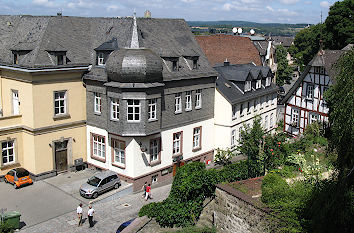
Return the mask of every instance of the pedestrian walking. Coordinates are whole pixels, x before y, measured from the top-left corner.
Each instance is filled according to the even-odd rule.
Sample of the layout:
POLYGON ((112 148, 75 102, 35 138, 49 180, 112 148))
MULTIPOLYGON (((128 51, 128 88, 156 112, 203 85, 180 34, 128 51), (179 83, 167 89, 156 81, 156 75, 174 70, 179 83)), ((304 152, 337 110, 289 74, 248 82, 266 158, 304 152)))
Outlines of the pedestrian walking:
POLYGON ((89 205, 88 216, 89 223, 90 227, 89 225, 90 228, 93 227, 93 216, 94 210, 91 205, 89 205))
POLYGON ((146 192, 145 199, 147 202, 148 198, 152 199, 151 194, 151 187, 149 183, 146 188, 146 192))
POLYGON ((83 212, 82 208, 82 204, 81 202, 77 208, 78 223, 78 227, 80 227, 82 224, 82 210, 83 212))
POLYGON ((142 188, 142 189, 144 192, 142 197, 145 198, 146 194, 146 192, 147 182, 145 182, 142 188))

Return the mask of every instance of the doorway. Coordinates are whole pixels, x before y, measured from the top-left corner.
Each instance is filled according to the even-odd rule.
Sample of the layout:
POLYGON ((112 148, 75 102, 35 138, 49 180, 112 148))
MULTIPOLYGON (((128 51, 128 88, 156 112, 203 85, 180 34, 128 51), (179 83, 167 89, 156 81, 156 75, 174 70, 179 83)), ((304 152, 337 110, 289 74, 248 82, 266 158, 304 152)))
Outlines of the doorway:
POLYGON ((68 151, 67 147, 68 143, 68 140, 64 140, 61 142, 62 141, 58 141, 54 143, 55 147, 55 168, 57 172, 61 172, 69 170, 68 169, 68 161, 67 157, 68 151))

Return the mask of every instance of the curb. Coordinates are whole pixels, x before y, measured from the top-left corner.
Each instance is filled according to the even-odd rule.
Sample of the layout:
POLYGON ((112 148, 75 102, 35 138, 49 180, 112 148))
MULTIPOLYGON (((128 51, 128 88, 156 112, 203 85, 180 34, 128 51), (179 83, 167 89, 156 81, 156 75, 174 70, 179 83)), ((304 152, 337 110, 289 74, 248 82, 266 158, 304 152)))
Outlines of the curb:
POLYGON ((114 192, 108 192, 102 195, 97 198, 90 201, 89 200, 89 204, 93 204, 103 200, 104 199, 108 198, 116 194, 125 190, 126 189, 130 188, 133 184, 129 184, 125 186, 121 189, 118 189, 114 192), (105 195, 105 194, 109 194, 110 195, 105 195))

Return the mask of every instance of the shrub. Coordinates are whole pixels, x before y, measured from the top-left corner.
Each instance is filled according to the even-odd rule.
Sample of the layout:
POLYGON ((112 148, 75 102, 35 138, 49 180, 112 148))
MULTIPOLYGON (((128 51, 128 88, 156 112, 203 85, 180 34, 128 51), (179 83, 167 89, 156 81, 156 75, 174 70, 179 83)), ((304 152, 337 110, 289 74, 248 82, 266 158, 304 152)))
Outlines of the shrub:
POLYGON ((1 222, 0 220, 0 233, 12 233, 14 232, 11 225, 6 222, 1 222))
POLYGON ((204 227, 198 227, 195 226, 191 227, 187 227, 180 230, 176 231, 176 233, 216 233, 216 229, 213 225, 213 227, 202 226, 204 227))

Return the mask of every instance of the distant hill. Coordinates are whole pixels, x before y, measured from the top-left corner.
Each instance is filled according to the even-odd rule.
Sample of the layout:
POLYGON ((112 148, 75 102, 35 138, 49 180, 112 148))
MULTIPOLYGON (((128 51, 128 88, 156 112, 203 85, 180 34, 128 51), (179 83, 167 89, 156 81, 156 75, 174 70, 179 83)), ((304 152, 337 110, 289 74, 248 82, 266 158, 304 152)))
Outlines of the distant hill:
POLYGON ((227 31, 231 31, 233 27, 242 27, 244 32, 248 32, 250 29, 254 29, 257 33, 265 35, 270 35, 293 36, 300 30, 309 24, 293 24, 271 23, 260 23, 244 21, 186 21, 190 27, 207 27, 210 29, 217 29, 223 32, 227 31))

